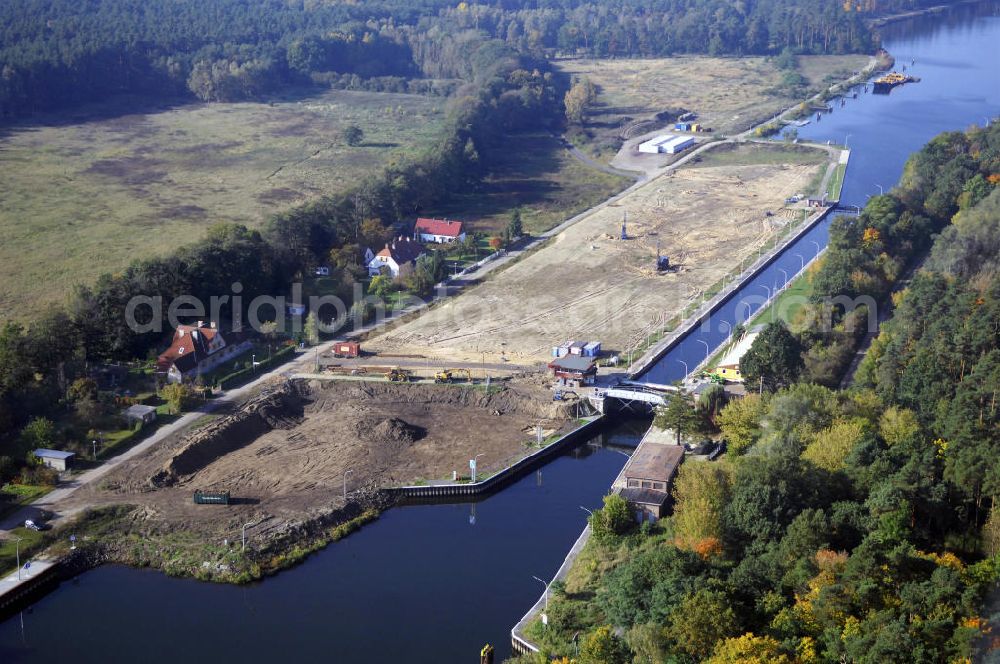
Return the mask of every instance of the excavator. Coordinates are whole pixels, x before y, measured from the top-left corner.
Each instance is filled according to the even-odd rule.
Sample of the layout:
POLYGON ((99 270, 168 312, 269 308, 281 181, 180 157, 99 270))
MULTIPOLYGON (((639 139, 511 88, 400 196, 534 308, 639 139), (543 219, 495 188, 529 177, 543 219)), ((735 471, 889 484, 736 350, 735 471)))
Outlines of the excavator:
POLYGON ((471 372, 467 369, 445 369, 435 374, 435 383, 450 383, 458 379, 464 378, 465 381, 472 382, 472 377, 471 372))
POLYGON ((385 378, 390 382, 409 382, 412 377, 412 372, 408 370, 399 368, 393 368, 384 374, 385 378))

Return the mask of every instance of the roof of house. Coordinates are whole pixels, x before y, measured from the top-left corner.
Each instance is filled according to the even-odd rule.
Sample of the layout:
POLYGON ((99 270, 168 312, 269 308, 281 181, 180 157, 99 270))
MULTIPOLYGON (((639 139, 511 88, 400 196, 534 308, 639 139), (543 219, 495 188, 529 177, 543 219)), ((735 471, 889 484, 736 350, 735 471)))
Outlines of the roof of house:
POLYGON ((35 450, 34 451, 34 455, 40 458, 61 459, 65 460, 74 457, 76 453, 63 451, 40 448, 35 450))
POLYGON ((679 445, 656 443, 648 443, 640 445, 627 463, 622 473, 622 477, 668 482, 672 479, 683 459, 685 451, 684 447, 679 445))
POLYGON ((631 503, 662 506, 668 500, 669 496, 668 492, 653 489, 633 488, 625 488, 620 491, 621 496, 631 503))
POLYGON ((592 358, 574 355, 566 355, 555 359, 548 364, 548 368, 579 372, 587 372, 595 368, 595 364, 592 358))
POLYGON ((452 237, 457 238, 463 233, 463 222, 450 220, 442 220, 430 218, 418 218, 415 223, 414 228, 414 233, 452 237))
POLYGON ((141 417, 151 412, 155 412, 156 408, 152 406, 141 404, 135 404, 124 410, 123 415, 127 417, 141 417))
POLYGON ((716 366, 719 367, 738 367, 741 359, 751 347, 754 341, 762 330, 763 326, 758 325, 749 330, 738 340, 730 346, 728 350, 716 366))
POLYGON ((390 258, 398 265, 409 262, 413 262, 421 255, 425 253, 423 245, 408 237, 400 236, 390 243, 387 243, 383 249, 376 254, 377 257, 390 258))
POLYGON ((211 342, 218 337, 223 341, 223 347, 239 342, 242 336, 239 332, 227 333, 228 341, 222 337, 219 330, 214 326, 200 322, 196 325, 179 325, 176 329, 170 346, 157 359, 157 370, 163 372, 169 371, 171 366, 176 366, 179 371, 184 372, 196 366, 200 361, 222 348, 211 350, 211 342))

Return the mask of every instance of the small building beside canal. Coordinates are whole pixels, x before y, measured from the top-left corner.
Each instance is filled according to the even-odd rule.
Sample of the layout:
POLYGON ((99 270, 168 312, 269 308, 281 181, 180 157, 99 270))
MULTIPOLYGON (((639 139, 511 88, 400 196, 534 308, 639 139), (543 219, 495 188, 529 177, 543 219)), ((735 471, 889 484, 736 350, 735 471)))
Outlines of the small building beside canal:
POLYGON ((547 365, 552 371, 559 385, 567 387, 580 387, 593 384, 597 371, 596 362, 590 358, 578 355, 567 355, 555 359, 547 365))
POLYGON ((637 448, 612 486, 628 501, 633 508, 637 521, 658 520, 668 513, 672 482, 685 455, 685 446, 666 443, 664 435, 651 435, 652 433, 661 434, 651 430, 637 448))

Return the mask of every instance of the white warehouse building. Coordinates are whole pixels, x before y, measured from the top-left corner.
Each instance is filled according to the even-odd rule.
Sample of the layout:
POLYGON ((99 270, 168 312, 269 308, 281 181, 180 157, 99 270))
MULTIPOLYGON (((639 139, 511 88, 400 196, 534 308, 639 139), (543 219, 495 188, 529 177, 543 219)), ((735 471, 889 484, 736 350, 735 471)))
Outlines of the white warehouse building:
POLYGON ((638 151, 641 153, 656 154, 661 153, 674 154, 682 151, 695 144, 695 139, 691 137, 667 134, 655 137, 638 145, 638 151))

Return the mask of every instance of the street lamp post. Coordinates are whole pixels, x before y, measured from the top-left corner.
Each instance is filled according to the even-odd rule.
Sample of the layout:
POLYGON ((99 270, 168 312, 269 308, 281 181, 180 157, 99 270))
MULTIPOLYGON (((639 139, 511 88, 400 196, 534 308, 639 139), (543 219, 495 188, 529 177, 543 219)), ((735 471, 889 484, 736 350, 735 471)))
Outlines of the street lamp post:
POLYGON ((727 336, 732 334, 733 329, 731 324, 727 321, 723 320, 719 323, 720 328, 720 332, 723 331, 721 326, 725 324, 726 328, 727 336))
POLYGON ((784 277, 784 284, 782 285, 787 285, 789 278, 787 271, 782 268, 778 268, 779 271, 783 273, 784 277))
POLYGON ((581 510, 585 511, 586 512, 591 516, 593 516, 593 511, 583 506, 579 506, 581 510))
POLYGON ((792 254, 800 259, 800 271, 804 269, 804 263, 805 265, 804 257, 800 254, 798 253, 792 254))
POLYGON ((875 186, 878 187, 880 194, 880 195, 884 195, 883 187, 879 184, 877 182, 875 186))
POLYGON ((347 497, 347 476, 353 473, 353 470, 346 470, 343 477, 343 498, 346 503, 347 497))
POLYGON ((18 581, 22 580, 21 579, 21 568, 19 554, 19 545, 23 538, 16 538, 16 561, 17 567, 18 581))
POLYGON ((768 300, 772 299, 771 298, 771 291, 770 287, 764 284, 759 284, 760 287, 765 289, 767 293, 768 300))
POLYGON ((705 341, 701 339, 697 339, 695 340, 704 345, 706 349, 706 353, 705 358, 707 360, 711 350, 709 344, 705 341))
POLYGON ((677 361, 683 365, 685 370, 684 379, 687 379, 689 372, 687 363, 683 360, 677 359, 677 361))
POLYGON ((255 375, 256 369, 255 353, 254 355, 253 353, 251 357, 252 365, 252 375, 255 375))
POLYGON ((471 475, 471 482, 474 483, 476 482, 477 466, 478 465, 477 461, 479 457, 484 456, 484 453, 480 453, 473 458, 470 465, 471 475))
POLYGON ((247 523, 243 524, 241 532, 242 547, 241 550, 245 552, 246 544, 246 531, 247 527, 252 526, 252 521, 247 523))
POLYGON ((92 446, 93 450, 92 457, 95 462, 97 460, 96 453, 97 440, 95 439, 93 440, 92 441, 92 446))
POLYGON ((814 240, 809 241, 816 247, 817 253, 817 257, 822 250, 822 249, 821 245, 816 241, 814 240))
POLYGON ((545 611, 547 612, 548 608, 548 604, 549 584, 543 580, 538 577, 533 575, 532 578, 542 583, 545 589, 544 591, 545 605, 545 611))

